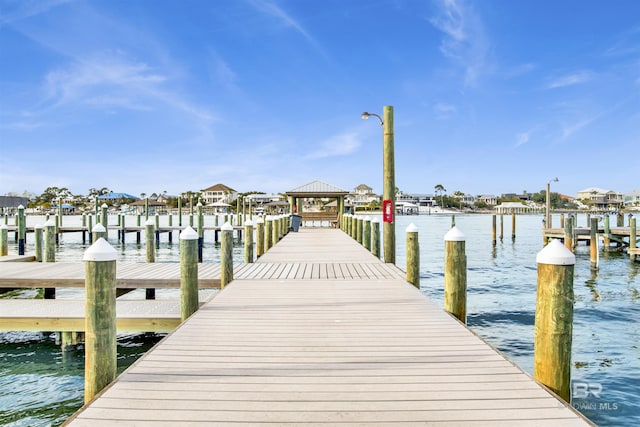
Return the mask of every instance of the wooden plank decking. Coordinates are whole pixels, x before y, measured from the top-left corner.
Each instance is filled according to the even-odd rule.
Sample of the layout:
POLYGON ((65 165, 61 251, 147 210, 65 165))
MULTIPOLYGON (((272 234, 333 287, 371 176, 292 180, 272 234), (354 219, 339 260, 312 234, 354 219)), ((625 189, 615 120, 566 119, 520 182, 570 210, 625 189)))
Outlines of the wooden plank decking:
POLYGON ((97 398, 68 421, 71 426, 179 426, 283 424, 298 425, 515 425, 519 426, 548 425, 568 426, 589 425, 585 420, 401 278, 395 267, 387 269, 352 239, 337 229, 304 229, 299 233, 290 233, 255 264, 253 274, 234 281, 122 375, 97 398), (388 276, 375 278, 374 271, 388 272, 388 276), (305 265, 302 279, 296 273, 305 265), (358 276, 366 270, 371 277, 358 276))

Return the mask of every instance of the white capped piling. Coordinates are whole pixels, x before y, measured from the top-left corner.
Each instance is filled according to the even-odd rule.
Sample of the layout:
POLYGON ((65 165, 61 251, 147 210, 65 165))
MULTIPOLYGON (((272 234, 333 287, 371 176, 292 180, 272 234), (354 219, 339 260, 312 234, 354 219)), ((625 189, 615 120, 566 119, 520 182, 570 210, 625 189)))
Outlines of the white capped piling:
POLYGON ((419 289, 420 287, 420 258, 418 234, 418 228, 412 222, 406 229, 406 280, 419 289))
POLYGON ((264 220, 260 215, 256 221, 256 256, 257 258, 261 257, 264 253, 265 246, 264 241, 264 236, 265 234, 264 230, 265 226, 264 220))
POLYGON ((371 251, 374 256, 380 258, 381 254, 380 247, 380 221, 376 216, 371 222, 371 251))
POLYGON ((358 219, 357 215, 354 214, 353 218, 352 216, 352 222, 351 226, 350 235, 353 239, 357 239, 357 222, 358 224, 357 217, 358 219))
POLYGON ((361 216, 356 217, 356 234, 355 238, 358 243, 362 244, 363 242, 363 220, 361 216))
POLYGON ((149 210, 150 212, 149 203, 149 199, 147 196, 145 199, 145 221, 149 219, 149 210))
MULTIPOLYGON (((104 227, 106 232, 108 232, 108 207, 106 203, 103 203, 101 207, 101 223, 104 227)), ((108 240, 106 236, 104 240, 108 240)))
POLYGON ((44 226, 41 224, 36 224, 34 228, 34 232, 35 254, 35 262, 42 262, 43 258, 43 231, 44 226))
POLYGON ((366 249, 370 251, 371 249, 371 218, 368 216, 363 219, 363 232, 362 241, 363 245, 366 249))
POLYGON ((55 221, 52 219, 50 219, 45 222, 44 227, 44 262, 55 262, 55 221))
POLYGON ((103 238, 106 240, 106 233, 107 235, 106 229, 101 223, 97 223, 97 224, 93 226, 92 232, 93 236, 93 242, 97 242, 98 239, 103 238))
POLYGON ((184 321, 198 309, 199 302, 198 297, 198 234, 190 227, 186 227, 180 234, 180 276, 181 298, 181 320, 184 321))
POLYGON ((19 204, 18 209, 17 216, 16 221, 17 219, 18 237, 18 255, 25 255, 26 235, 26 220, 24 210, 24 206, 19 204))
POLYGON ((466 239, 464 234, 458 227, 453 227, 444 235, 445 247, 444 290, 444 306, 445 310, 453 315, 466 325, 466 299, 467 277, 467 262, 465 250, 466 239))
POLYGON ((557 240, 553 239, 548 245, 537 254, 536 259, 538 266, 537 291, 534 336, 534 378, 544 384, 566 401, 570 403, 570 384, 573 306, 574 302, 573 283, 575 255, 557 240))
POLYGON ((189 213, 189 226, 193 228, 194 226, 194 215, 193 213, 189 213))
POLYGON ((183 197, 179 196, 177 201, 178 207, 178 226, 181 227, 182 225, 182 198, 183 197))
POLYGON ((598 217, 594 217, 590 219, 590 270, 594 271, 599 269, 598 263, 598 217))
POLYGON ((250 220, 246 220, 244 226, 245 237, 244 240, 244 263, 253 263, 253 257, 254 259, 253 250, 253 222, 250 220))
POLYGON ((233 280, 233 228, 230 223, 226 222, 221 226, 221 251, 220 255, 221 259, 221 288, 223 288, 233 280))
POLYGON ((154 229, 155 233, 155 237, 156 245, 159 246, 159 237, 160 233, 159 228, 160 228, 159 221, 159 215, 157 212, 155 215, 155 227, 154 229))
POLYGON ((271 242, 270 247, 273 247, 278 241, 278 234, 279 220, 278 216, 275 216, 272 221, 271 228, 271 242))
POLYGON ((573 251, 574 238, 573 221, 570 215, 567 221, 562 220, 564 228, 564 242, 566 248, 573 251))
POLYGON ((0 227, 0 256, 7 256, 8 254, 8 225, 3 223, 0 227))
POLYGON ((83 259, 85 263, 85 290, 86 294, 85 315, 85 393, 84 400, 87 404, 105 387, 115 379, 117 364, 116 329, 116 263, 117 251, 101 237, 85 253, 83 259))
POLYGON ((271 248, 272 244, 272 237, 271 239, 273 224, 273 220, 271 217, 267 217, 265 223, 265 228, 264 249, 264 253, 265 253, 271 248))

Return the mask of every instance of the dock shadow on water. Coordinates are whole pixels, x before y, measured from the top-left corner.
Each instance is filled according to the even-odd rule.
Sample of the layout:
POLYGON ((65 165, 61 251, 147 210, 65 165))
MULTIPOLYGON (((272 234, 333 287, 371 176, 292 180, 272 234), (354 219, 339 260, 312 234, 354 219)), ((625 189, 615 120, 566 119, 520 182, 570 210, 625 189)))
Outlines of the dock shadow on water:
MULTIPOLYGON (((81 344, 68 348, 64 353, 56 342, 54 334, 48 335, 41 333, 0 333, 0 425, 13 427, 52 426, 60 425, 84 403, 84 348, 81 344)), ((167 334, 146 333, 148 334, 119 334, 117 339, 118 373, 123 371, 167 334)))

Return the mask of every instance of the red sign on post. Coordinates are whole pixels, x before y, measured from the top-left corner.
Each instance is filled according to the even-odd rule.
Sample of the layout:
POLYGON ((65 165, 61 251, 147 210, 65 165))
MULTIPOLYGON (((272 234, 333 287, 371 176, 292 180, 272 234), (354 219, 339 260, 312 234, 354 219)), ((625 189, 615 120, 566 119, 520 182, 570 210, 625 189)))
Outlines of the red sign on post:
POLYGON ((383 222, 392 223, 393 221, 393 204, 392 200, 383 200, 382 205, 382 210, 383 222))

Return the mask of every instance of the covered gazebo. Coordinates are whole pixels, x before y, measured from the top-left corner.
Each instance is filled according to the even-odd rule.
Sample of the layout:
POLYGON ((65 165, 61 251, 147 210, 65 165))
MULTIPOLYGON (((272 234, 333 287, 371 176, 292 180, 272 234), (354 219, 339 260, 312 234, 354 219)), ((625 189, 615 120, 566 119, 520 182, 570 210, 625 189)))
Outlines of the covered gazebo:
POLYGON ((284 194, 289 198, 290 212, 299 214, 302 218, 303 223, 309 221, 313 222, 318 221, 322 222, 326 221, 334 225, 338 223, 344 210, 344 198, 349 192, 349 191, 322 181, 316 180, 288 191, 284 194), (335 199, 337 202, 337 212, 332 212, 322 208, 314 208, 305 210, 302 202, 306 199, 335 199))

